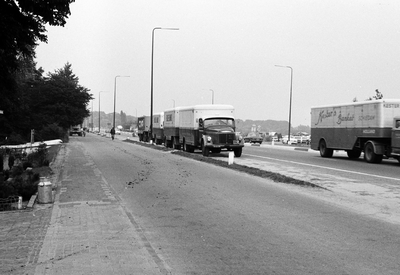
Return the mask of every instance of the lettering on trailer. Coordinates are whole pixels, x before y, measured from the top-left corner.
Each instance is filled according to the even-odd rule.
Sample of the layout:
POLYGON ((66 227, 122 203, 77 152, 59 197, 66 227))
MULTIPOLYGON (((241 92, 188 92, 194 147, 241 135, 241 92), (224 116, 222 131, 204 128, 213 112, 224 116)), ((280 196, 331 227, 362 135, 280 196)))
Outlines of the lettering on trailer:
POLYGON ((367 134, 375 134, 375 129, 367 129, 362 131, 364 132, 362 133, 367 134))
MULTIPOLYGON (((327 119, 332 117, 332 118, 337 116, 336 124, 340 125, 342 122, 353 121, 354 121, 356 115, 352 114, 348 113, 348 114, 344 116, 339 111, 338 117, 336 110, 328 111, 330 110, 323 110, 319 112, 319 117, 315 125, 318 125, 323 122, 323 120, 327 119)), ((376 117, 373 115, 360 115, 362 116, 358 116, 358 121, 368 121, 375 120, 376 117)), ((393 105, 397 105, 395 104, 390 104, 393 105)))
POLYGON ((382 105, 384 106, 382 107, 387 108, 400 108, 400 104, 392 104, 386 103, 382 105))

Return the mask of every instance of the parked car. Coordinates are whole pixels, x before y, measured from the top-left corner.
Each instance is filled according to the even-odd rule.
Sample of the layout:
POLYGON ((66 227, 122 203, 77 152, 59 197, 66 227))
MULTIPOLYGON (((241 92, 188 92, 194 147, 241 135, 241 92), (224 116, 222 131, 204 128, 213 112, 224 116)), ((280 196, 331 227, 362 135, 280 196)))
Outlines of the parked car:
POLYGON ((115 129, 115 134, 117 135, 121 135, 121 131, 119 129, 115 129))

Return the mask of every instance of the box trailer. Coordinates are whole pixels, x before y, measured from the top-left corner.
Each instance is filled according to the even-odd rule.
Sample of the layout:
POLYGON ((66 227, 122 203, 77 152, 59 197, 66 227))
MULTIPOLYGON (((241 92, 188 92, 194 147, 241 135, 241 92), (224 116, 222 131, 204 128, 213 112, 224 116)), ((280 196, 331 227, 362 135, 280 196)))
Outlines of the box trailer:
POLYGON ((162 113, 157 113, 153 115, 153 129, 152 138, 153 142, 157 144, 158 145, 163 143, 164 139, 164 112, 160 112, 162 113))
POLYGON ((362 152, 364 154, 364 158, 367 162, 374 163, 380 163, 383 157, 393 157, 400 161, 400 99, 382 99, 380 100, 368 101, 316 107, 311 107, 311 149, 319 150, 322 157, 332 157, 334 150, 345 150, 349 158, 354 159, 359 158, 362 152))
POLYGON ((148 142, 150 139, 150 116, 140 116, 142 117, 138 117, 138 131, 139 141, 141 141, 148 142))
POLYGON ((230 105, 197 105, 193 106, 180 108, 179 113, 179 141, 182 146, 184 151, 192 152, 196 149, 201 149, 204 156, 208 156, 210 152, 217 153, 221 152, 221 149, 233 150, 236 157, 240 157, 242 153, 242 148, 244 147, 243 138, 235 132, 234 108, 230 105))
POLYGON ((164 143, 165 147, 175 148, 176 149, 180 149, 179 134, 179 116, 181 107, 175 107, 177 108, 169 109, 164 111, 164 143))

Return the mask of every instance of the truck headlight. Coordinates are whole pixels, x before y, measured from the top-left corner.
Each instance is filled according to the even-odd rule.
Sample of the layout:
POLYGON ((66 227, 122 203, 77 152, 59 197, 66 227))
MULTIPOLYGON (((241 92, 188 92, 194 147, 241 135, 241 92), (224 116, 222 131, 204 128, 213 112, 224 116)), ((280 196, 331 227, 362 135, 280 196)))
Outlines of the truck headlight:
POLYGON ((207 136, 207 142, 211 142, 212 140, 211 136, 207 136))

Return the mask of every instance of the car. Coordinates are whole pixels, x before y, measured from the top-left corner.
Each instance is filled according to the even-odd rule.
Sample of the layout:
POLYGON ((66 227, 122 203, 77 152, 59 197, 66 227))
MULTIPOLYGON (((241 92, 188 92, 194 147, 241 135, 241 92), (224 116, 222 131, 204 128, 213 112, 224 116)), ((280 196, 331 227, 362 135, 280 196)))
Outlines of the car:
POLYGON ((121 131, 118 129, 116 129, 115 132, 116 135, 121 135, 121 131))

